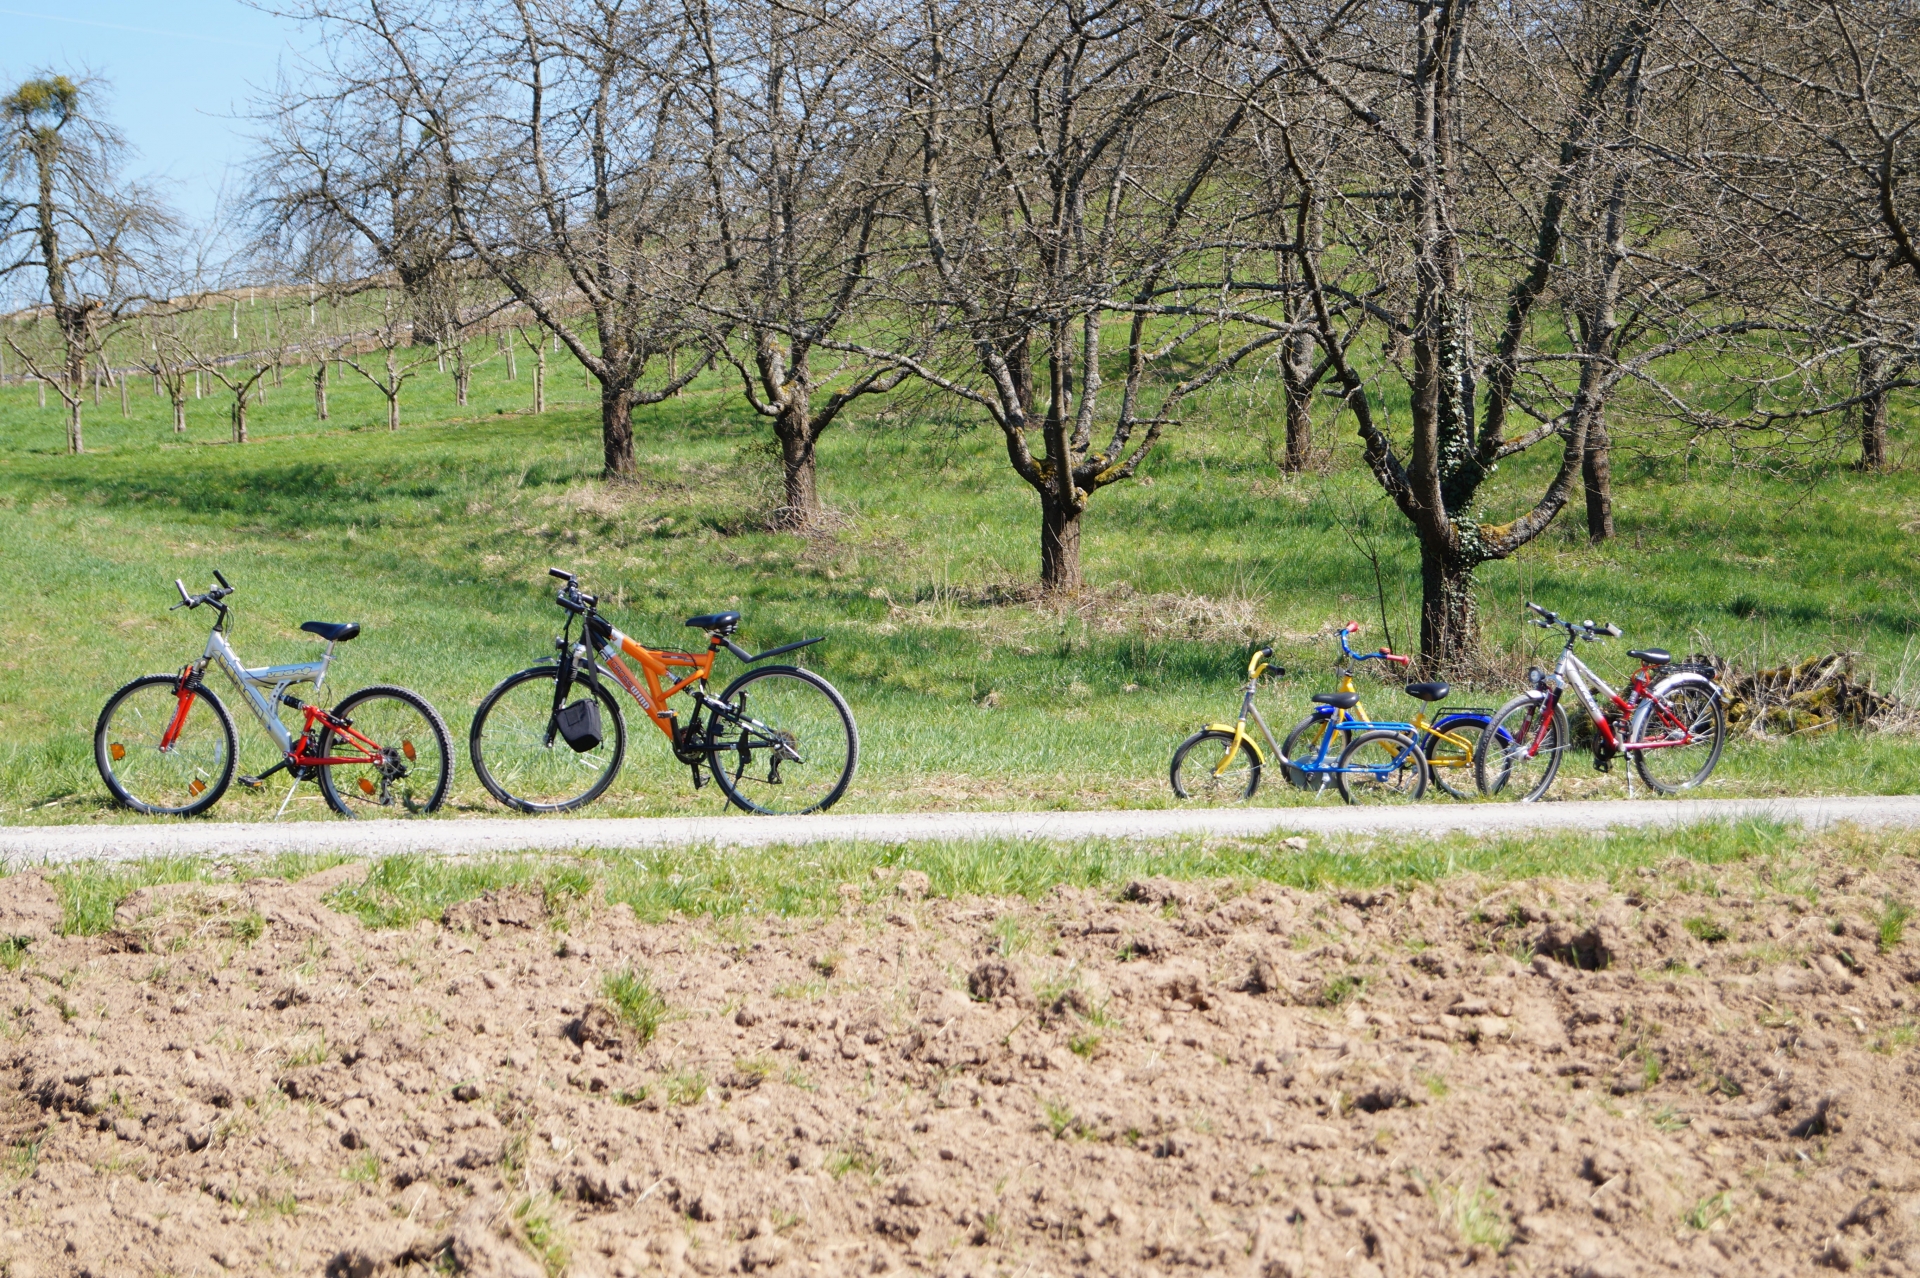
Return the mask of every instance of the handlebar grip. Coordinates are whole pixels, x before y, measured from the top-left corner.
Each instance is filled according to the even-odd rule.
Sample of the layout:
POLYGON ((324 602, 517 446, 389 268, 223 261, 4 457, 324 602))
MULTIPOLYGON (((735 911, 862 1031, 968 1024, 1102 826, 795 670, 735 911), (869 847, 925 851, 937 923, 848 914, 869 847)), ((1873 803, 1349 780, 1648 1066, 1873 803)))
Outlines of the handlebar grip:
POLYGON ((234 589, 220 571, 216 569, 213 572, 213 576, 221 587, 228 592, 231 593, 234 589))
POLYGON ((1411 655, 1394 654, 1383 651, 1380 655, 1386 661, 1404 666, 1410 665, 1412 660, 1411 655))
POLYGON ((1623 631, 1616 625, 1610 623, 1600 628, 1601 632, 1613 637, 1622 637, 1623 631))
POLYGON ((1361 625, 1356 621, 1351 621, 1342 629, 1342 633, 1356 635, 1361 632, 1361 625))
POLYGON ((571 582, 576 580, 575 574, 556 568, 549 567, 548 572, 551 577, 564 580, 571 582))
POLYGON ((184 585, 182 579, 176 579, 176 586, 183 604, 191 606, 191 598, 184 585))

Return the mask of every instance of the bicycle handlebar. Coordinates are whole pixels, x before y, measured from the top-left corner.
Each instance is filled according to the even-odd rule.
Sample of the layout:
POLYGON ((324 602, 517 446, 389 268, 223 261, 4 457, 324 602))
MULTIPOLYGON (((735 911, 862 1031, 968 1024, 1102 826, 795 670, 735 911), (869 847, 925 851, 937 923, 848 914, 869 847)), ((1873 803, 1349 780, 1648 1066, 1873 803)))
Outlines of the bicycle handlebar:
POLYGON ((1538 615, 1538 619, 1528 618, 1528 623, 1547 629, 1564 629, 1571 638, 1584 638, 1590 641, 1603 637, 1620 638, 1624 633, 1620 627, 1611 623, 1597 624, 1591 619, 1574 622, 1564 620, 1555 613, 1527 600, 1525 607, 1538 615))
POLYGON ((1411 665, 1412 658, 1407 655, 1393 653, 1384 647, 1372 653, 1358 653, 1351 649, 1347 641, 1347 635, 1360 633, 1360 626, 1358 622, 1350 622, 1338 632, 1341 649, 1346 656, 1357 661, 1374 660, 1376 659, 1403 666, 1411 665))
POLYGON ((1284 668, 1269 665, 1274 650, 1270 645, 1254 652, 1248 663, 1248 674, 1250 679, 1257 679, 1264 673, 1272 672, 1277 677, 1284 677, 1285 672, 1284 668))
POLYGON ((200 594, 190 595, 181 579, 176 579, 175 584, 182 602, 170 607, 169 612, 180 608, 195 609, 203 604, 210 604, 225 613, 222 601, 236 590, 219 571, 215 570, 213 574, 219 584, 200 594))

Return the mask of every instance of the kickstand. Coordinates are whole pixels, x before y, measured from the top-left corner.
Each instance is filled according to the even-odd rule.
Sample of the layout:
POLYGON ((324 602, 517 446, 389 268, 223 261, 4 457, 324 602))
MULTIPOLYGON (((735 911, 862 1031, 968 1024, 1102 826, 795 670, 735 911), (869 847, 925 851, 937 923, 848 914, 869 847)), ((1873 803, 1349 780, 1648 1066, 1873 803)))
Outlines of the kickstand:
POLYGON ((1633 768, 1629 766, 1624 769, 1626 773, 1627 790, 1628 792, 1627 796, 1630 801, 1634 798, 1634 789, 1633 768))
POLYGON ((296 777, 290 787, 285 798, 277 811, 274 820, 278 820, 283 816, 295 793, 300 782, 296 777))

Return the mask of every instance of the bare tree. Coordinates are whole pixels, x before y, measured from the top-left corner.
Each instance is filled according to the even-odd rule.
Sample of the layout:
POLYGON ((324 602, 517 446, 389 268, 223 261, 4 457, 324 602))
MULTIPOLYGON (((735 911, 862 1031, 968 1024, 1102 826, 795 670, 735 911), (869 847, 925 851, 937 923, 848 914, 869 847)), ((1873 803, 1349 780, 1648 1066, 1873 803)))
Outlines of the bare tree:
POLYGON ((470 54, 453 54, 440 31, 385 0, 363 0, 338 21, 417 103, 424 136, 432 138, 452 229, 477 262, 570 351, 600 388, 604 475, 621 480, 635 473, 632 410, 670 397, 704 371, 714 357, 690 299, 672 285, 699 276, 687 266, 699 237, 701 171, 683 153, 690 102, 684 75, 689 36, 682 12, 654 0, 515 0, 511 7, 474 12, 464 31, 479 43, 470 54), (648 380, 654 363, 692 345, 697 354, 661 380, 648 380))
POLYGON ((1712 54, 1734 111, 1749 124, 1738 161, 1722 179, 1752 220, 1776 220, 1791 228, 1791 268, 1780 281, 1798 302, 1808 334, 1789 379, 1817 381, 1819 391, 1784 412, 1755 414, 1768 419, 1838 415, 1850 420, 1861 468, 1878 471, 1890 465, 1887 432, 1890 393, 1915 384, 1920 368, 1920 57, 1920 12, 1899 0, 1810 0, 1789 4, 1744 0, 1736 5, 1704 11, 1699 19, 1703 47, 1712 54))
POLYGON ((68 407, 68 451, 84 452, 82 405, 86 376, 110 338, 146 300, 139 278, 143 261, 154 240, 171 227, 171 217, 153 192, 118 175, 127 148, 120 136, 99 114, 88 85, 51 73, 23 83, 0 104, 0 276, 35 277, 62 347, 57 368, 50 368, 9 339, 15 353, 44 385, 52 383, 68 407))
POLYGON ((410 348, 410 330, 400 298, 396 297, 394 289, 382 293, 383 319, 373 335, 372 349, 382 354, 382 364, 371 368, 352 354, 349 346, 342 344, 337 358, 381 392, 386 405, 387 424, 390 431, 397 431, 400 423, 399 399, 404 386, 422 367, 438 358, 437 350, 428 349, 410 359, 401 357, 400 351, 410 348))
POLYGON ((713 242, 693 265, 716 276, 715 289, 686 288, 687 296, 707 295, 706 311, 737 334, 737 346, 711 339, 738 371, 749 405, 771 423, 781 451, 784 494, 781 522, 804 526, 820 512, 815 446, 823 433, 860 398, 892 391, 910 374, 896 363, 823 350, 820 341, 872 318, 892 203, 897 202, 899 149, 867 53, 876 40, 858 6, 839 4, 820 16, 795 10, 781 0, 694 0, 688 6, 698 43, 692 51, 700 108, 690 118, 701 129, 693 142, 706 174, 709 205, 704 221, 713 242))
POLYGON ((868 356, 887 351, 900 366, 986 412, 1001 432, 1010 465, 1040 499, 1040 584, 1049 593, 1080 589, 1082 517, 1096 491, 1132 477, 1188 398, 1295 329, 1265 313, 1271 281, 1243 269, 1274 246, 1241 233, 1261 216, 1244 206, 1227 161, 1244 140, 1250 100, 1276 72, 1235 81, 1222 74, 1230 50, 1211 14, 1173 13, 1133 1, 1093 11, 1074 0, 1022 0, 1014 5, 954 4, 903 16, 890 47, 904 147, 910 148, 912 193, 904 205, 910 228, 893 304, 916 319, 890 350, 873 342, 821 342, 868 356), (1217 330, 1224 336, 1210 355, 1197 355, 1199 335, 1217 330), (917 341, 931 345, 931 358, 910 353, 917 341))
MULTIPOLYGON (((1416 532, 1422 560, 1421 656, 1435 672, 1476 670, 1481 665, 1474 574, 1481 564, 1511 555, 1543 532, 1569 499, 1587 464, 1593 427, 1619 371, 1605 356, 1614 342, 1630 181, 1600 182, 1590 205, 1586 292, 1571 308, 1583 321, 1573 385, 1550 375, 1567 357, 1552 351, 1541 313, 1565 282, 1567 238, 1603 150, 1631 146, 1648 47, 1660 29, 1666 0, 1568 7, 1509 5, 1496 16, 1464 0, 1346 6, 1329 19, 1267 3, 1279 43, 1299 68, 1298 119, 1341 120, 1348 194, 1307 170, 1292 120, 1283 129, 1301 185, 1322 192, 1329 213, 1350 223, 1349 240, 1372 239, 1379 289, 1365 306, 1387 335, 1383 374, 1405 382, 1411 427, 1403 446, 1369 392, 1370 372, 1349 355, 1333 304, 1354 299, 1329 287, 1313 254, 1302 258, 1324 353, 1332 361, 1374 476, 1416 532), (1562 443, 1561 460, 1515 518, 1493 523, 1481 514, 1482 488, 1503 458, 1551 438, 1562 443), (1531 431, 1510 433, 1515 415, 1535 419, 1531 431)), ((1665 352, 1658 347, 1641 353, 1642 368, 1665 352)))

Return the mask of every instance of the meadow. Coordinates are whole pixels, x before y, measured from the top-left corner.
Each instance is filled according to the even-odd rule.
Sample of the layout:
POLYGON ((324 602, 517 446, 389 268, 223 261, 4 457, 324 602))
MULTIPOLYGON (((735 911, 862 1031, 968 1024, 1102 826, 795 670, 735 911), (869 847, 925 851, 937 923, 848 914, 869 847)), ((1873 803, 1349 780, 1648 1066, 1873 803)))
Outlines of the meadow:
MULTIPOLYGON (((1297 479, 1280 476, 1271 460, 1278 409, 1257 383, 1224 389, 1172 432, 1135 481, 1099 493, 1086 520, 1087 595, 1063 606, 1035 602, 1037 501, 1009 470, 993 427, 919 395, 876 401, 821 442, 821 488, 837 518, 805 535, 767 529, 779 488, 770 434, 718 374, 636 417, 641 478, 630 486, 601 483, 596 394, 576 364, 550 354, 546 414, 532 415, 529 360, 480 366, 464 409, 431 363, 405 392, 400 431, 388 432, 380 395, 353 377, 332 379, 332 420, 316 422, 308 370, 293 368, 250 413, 250 444, 230 444, 225 395, 190 402, 187 433, 175 435, 166 401, 135 378, 124 419, 114 391, 87 409, 87 455, 66 457, 58 399, 41 410, 32 387, 0 387, 0 523, 12 596, 0 618, 0 822, 118 820, 90 763, 89 734, 101 703, 123 681, 197 656, 210 615, 167 612, 176 576, 201 589, 218 567, 238 586, 233 640, 250 664, 299 660, 316 650, 302 620, 360 620, 366 633, 341 649, 325 701, 372 681, 412 685, 439 705, 460 744, 452 813, 494 812, 463 759, 470 711, 494 681, 547 655, 560 623, 545 568, 576 570, 622 629, 656 645, 698 641, 680 620, 714 608, 740 608, 748 647, 824 634, 809 660, 846 692, 862 727, 864 761, 842 810, 1158 806, 1172 802, 1164 774, 1172 747, 1196 726, 1231 714, 1250 646, 1273 641, 1288 672, 1262 699, 1279 732, 1332 680, 1334 625, 1358 618, 1377 642, 1383 610, 1397 649, 1415 645, 1419 578, 1413 543, 1361 467, 1345 423, 1322 430, 1323 464, 1297 479)), ((1504 699, 1527 662, 1553 657, 1544 633, 1519 625, 1522 599, 1622 626, 1628 638, 1583 652, 1604 674, 1625 676, 1632 645, 1715 652, 1747 667, 1833 650, 1853 651, 1883 691, 1909 691, 1920 580, 1911 529, 1920 518, 1920 479, 1805 467, 1782 473, 1636 455, 1625 431, 1615 460, 1618 540, 1593 550, 1576 516, 1480 578, 1486 645, 1505 677, 1453 700, 1488 706, 1504 699)), ((1899 732, 1850 732, 1798 739, 1736 739, 1709 794, 1910 792, 1920 787, 1920 747, 1899 732)), ((695 793, 661 740, 635 736, 625 774, 597 815, 718 812, 724 803, 712 787, 695 793)), ((1538 489, 1545 456, 1512 460, 1485 492, 1490 517, 1538 489)), ((1597 775, 1575 758, 1555 794, 1625 794, 1623 774, 1597 775)), ((236 790, 214 812, 228 819, 269 815, 285 793, 236 790)), ((272 760, 266 736, 228 696, 240 724, 243 772, 272 760)), ((1368 697, 1375 712, 1411 712, 1411 702, 1384 688, 1368 697)), ((322 816, 318 793, 305 786, 288 813, 322 816)), ((1305 798, 1269 782, 1257 802, 1282 805, 1305 798)))

